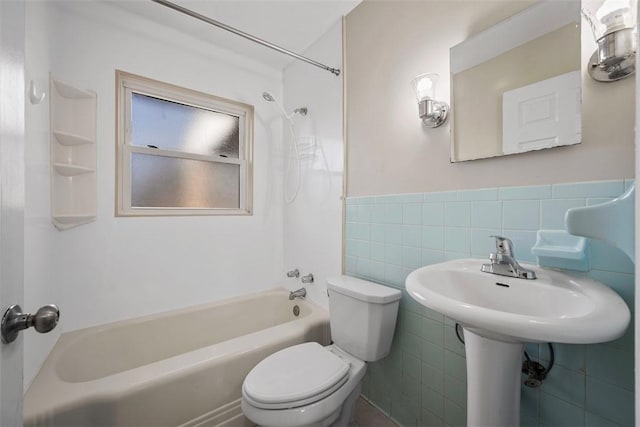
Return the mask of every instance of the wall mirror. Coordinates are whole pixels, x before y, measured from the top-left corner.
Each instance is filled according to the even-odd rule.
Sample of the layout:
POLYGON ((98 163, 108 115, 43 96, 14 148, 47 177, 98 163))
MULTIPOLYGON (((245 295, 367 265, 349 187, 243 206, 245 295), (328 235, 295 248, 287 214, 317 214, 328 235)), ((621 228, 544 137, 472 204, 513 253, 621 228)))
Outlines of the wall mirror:
POLYGON ((544 1, 536 4, 451 48, 450 53, 452 119, 451 161, 456 162, 493 157, 581 143, 581 54, 580 1, 544 1))

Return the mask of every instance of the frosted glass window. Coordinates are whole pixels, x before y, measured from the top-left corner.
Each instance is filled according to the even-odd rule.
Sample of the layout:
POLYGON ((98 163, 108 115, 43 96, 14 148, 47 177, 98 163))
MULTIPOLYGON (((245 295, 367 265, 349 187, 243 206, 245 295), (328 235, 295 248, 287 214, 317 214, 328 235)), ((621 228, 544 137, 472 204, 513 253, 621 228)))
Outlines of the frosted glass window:
POLYGON ((148 215, 243 215, 252 214, 252 164, 253 106, 239 102, 156 81, 117 70, 118 103, 117 184, 117 215, 127 216, 148 215))
POLYGON ((239 117, 228 114, 208 110, 145 95, 133 92, 131 106, 131 144, 137 145, 184 152, 233 158, 239 158, 239 117))
POLYGON ((131 161, 132 207, 181 208, 240 208, 240 169, 239 165, 143 154, 133 153, 131 161))

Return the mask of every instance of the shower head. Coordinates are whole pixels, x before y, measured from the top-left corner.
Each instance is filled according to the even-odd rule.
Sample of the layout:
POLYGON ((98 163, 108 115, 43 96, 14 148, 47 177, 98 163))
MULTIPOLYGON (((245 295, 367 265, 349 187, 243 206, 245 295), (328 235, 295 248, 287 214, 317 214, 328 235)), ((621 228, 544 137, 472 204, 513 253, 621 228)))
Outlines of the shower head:
POLYGON ((309 110, 305 107, 298 108, 294 110, 291 114, 287 114, 283 107, 273 95, 271 92, 265 91, 262 95, 265 100, 269 102, 274 102, 278 107, 286 119, 291 120, 292 116, 296 114, 300 114, 302 116, 306 116, 309 110))
POLYGON ((275 102, 275 99, 271 93, 264 91, 262 95, 265 100, 269 102, 275 102))
POLYGON ((283 107, 273 95, 271 92, 265 91, 262 95, 265 100, 269 102, 273 102, 278 108, 282 114, 287 120, 291 120, 291 116, 287 114, 283 107))

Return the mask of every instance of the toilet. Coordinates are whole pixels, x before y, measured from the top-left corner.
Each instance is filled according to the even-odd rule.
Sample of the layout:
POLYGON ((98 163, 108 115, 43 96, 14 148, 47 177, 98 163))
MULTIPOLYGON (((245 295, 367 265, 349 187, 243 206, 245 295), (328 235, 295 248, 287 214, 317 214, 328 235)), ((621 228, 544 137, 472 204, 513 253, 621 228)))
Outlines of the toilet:
POLYGON ((395 289, 348 276, 339 276, 327 279, 329 299, 331 335, 334 344, 324 347, 314 342, 303 343, 279 351, 269 356, 255 366, 249 373, 243 382, 241 407, 244 414, 249 420, 263 427, 347 426, 352 420, 355 403, 360 393, 360 382, 366 371, 366 362, 380 360, 389 353, 393 337, 401 292, 395 289))

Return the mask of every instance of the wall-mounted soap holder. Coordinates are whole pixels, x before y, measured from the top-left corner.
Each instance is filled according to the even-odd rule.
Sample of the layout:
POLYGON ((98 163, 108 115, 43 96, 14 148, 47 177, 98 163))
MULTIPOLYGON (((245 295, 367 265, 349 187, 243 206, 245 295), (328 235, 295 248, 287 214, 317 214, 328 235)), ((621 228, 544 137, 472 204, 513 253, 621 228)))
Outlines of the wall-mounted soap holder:
POLYGON ((530 252, 538 257, 538 264, 545 267, 558 268, 580 271, 587 271, 590 269, 589 252, 589 241, 584 237, 574 236, 563 230, 539 230, 537 233, 537 240, 530 252))

